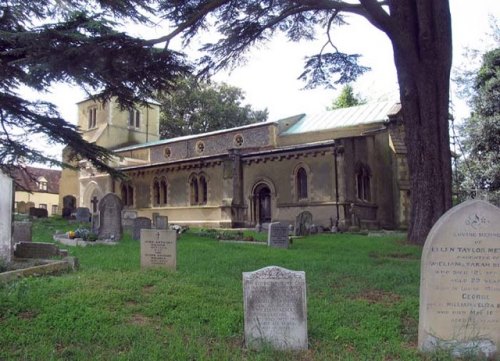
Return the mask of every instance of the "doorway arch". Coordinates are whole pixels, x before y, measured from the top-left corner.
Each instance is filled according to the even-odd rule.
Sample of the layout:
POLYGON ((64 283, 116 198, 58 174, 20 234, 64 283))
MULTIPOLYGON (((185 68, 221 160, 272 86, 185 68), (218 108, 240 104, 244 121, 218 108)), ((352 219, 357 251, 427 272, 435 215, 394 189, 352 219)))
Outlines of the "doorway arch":
POLYGON ((256 224, 260 224, 267 223, 271 222, 273 213, 272 209, 273 197, 272 187, 265 182, 257 183, 253 189, 252 196, 253 203, 252 208, 253 217, 252 221, 256 224))

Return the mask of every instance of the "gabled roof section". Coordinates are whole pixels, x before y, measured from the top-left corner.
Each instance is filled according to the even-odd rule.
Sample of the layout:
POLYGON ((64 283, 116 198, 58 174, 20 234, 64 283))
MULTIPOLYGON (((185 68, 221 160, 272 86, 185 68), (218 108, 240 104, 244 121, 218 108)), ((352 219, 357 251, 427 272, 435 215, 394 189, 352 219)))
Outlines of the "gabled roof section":
POLYGON ((313 114, 307 114, 286 130, 279 135, 283 136, 318 132, 378 123, 383 123, 389 121, 389 115, 394 115, 392 114, 400 108, 395 107, 395 102, 382 102, 365 104, 348 108, 344 108, 313 114))
POLYGON ((40 168, 26 166, 17 168, 14 173, 14 177, 17 184, 15 189, 21 191, 44 192, 58 194, 61 175, 61 171, 59 170, 40 168), (47 183, 47 190, 41 190, 37 182, 38 181, 43 181, 44 178, 47 183))

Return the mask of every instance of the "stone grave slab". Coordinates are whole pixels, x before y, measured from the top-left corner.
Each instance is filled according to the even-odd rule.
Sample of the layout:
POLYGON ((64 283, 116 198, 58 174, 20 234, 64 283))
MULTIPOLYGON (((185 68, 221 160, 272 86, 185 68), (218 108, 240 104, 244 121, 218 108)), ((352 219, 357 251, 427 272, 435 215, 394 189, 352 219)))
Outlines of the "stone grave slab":
POLYGON ((19 242, 32 242, 32 222, 22 221, 15 221, 13 222, 12 245, 13 245, 19 242))
POLYGON ((134 220, 132 232, 133 239, 136 240, 140 240, 141 234, 141 230, 144 229, 151 229, 151 223, 152 225, 151 219, 150 219, 146 217, 138 217, 134 219, 134 220))
POLYGON ((120 240, 122 236, 121 213, 123 206, 121 199, 116 195, 112 193, 108 193, 99 201, 99 226, 98 237, 99 239, 120 240))
POLYGON ((85 207, 78 207, 76 210, 76 218, 77 222, 82 222, 86 223, 90 222, 91 215, 90 210, 89 208, 85 207))
POLYGON ((141 268, 151 268, 156 267, 176 270, 176 242, 177 236, 175 231, 169 230, 141 229, 140 237, 141 247, 141 268))
POLYGON ((12 235, 12 212, 14 195, 13 188, 13 180, 4 173, 0 171, 0 189, 2 190, 0 193, 0 260, 7 262, 11 261, 12 253, 11 237, 12 235))
POLYGON ((158 216, 160 215, 156 216, 155 227, 157 229, 168 229, 168 217, 164 216, 158 216))
POLYGON ((293 271, 275 266, 269 266, 253 272, 243 272, 244 324, 245 342, 247 347, 257 349, 265 345, 282 350, 303 350, 308 348, 307 323, 307 313, 306 290, 305 271, 293 271))
POLYGON ((34 243, 26 242, 22 242, 16 244, 14 255, 20 258, 49 258, 59 256, 61 255, 61 250, 55 245, 51 243, 44 243, 38 242, 34 243))
POLYGON ((500 209, 484 201, 475 200, 465 202, 449 210, 434 225, 425 242, 421 263, 420 302, 419 333, 418 344, 422 351, 432 351, 443 348, 450 349, 453 354, 458 357, 468 354, 481 354, 488 357, 499 353, 500 345, 500 209))
POLYGON ((278 248, 289 248, 289 228, 286 224, 278 222, 274 222, 269 225, 268 236, 268 246, 278 248))
POLYGON ((137 218, 137 211, 131 210, 123 210, 122 213, 122 226, 125 228, 131 229, 133 227, 134 223, 134 219, 137 218))

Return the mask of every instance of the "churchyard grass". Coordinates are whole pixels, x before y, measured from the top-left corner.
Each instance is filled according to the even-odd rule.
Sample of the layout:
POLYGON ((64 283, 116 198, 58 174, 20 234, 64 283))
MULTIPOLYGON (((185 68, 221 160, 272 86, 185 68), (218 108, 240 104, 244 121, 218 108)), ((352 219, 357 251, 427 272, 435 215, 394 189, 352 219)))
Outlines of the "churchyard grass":
MULTIPOLYGON (((345 234, 333 235, 325 234, 296 239, 288 250, 251 245, 224 243, 187 232, 178 240, 177 271, 140 269, 140 245, 127 234, 118 246, 66 247, 71 255, 79 258, 81 267, 78 272, 61 275, 25 279, 0 287, 0 360, 416 360, 448 360, 446 355, 422 356, 416 349, 417 340, 420 248, 406 245, 396 236, 372 237, 345 234), (282 352, 269 350, 253 351, 244 348, 243 325, 242 272, 253 271, 271 265, 306 271, 309 350, 300 352, 282 352)), ((68 230, 75 227, 62 220, 35 221, 33 236, 35 241, 51 241, 51 234, 56 230, 68 230)))

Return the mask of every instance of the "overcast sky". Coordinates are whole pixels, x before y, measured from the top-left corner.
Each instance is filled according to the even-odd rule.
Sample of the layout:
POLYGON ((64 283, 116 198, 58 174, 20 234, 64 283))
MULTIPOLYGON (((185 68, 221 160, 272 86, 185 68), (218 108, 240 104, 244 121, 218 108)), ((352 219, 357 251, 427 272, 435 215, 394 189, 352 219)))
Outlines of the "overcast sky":
MULTIPOLYGON (((288 43, 283 37, 277 36, 269 43, 249 53, 247 64, 230 72, 224 72, 216 75, 214 79, 242 88, 246 96, 246 102, 256 109, 268 108, 270 121, 301 113, 313 113, 323 111, 338 94, 338 90, 317 89, 313 90, 302 90, 304 83, 297 79, 303 68, 304 56, 316 54, 321 48, 325 39, 318 34, 318 42, 288 43)), ((398 101, 398 90, 396 74, 392 56, 392 49, 387 36, 360 17, 354 16, 348 18, 350 25, 337 28, 332 35, 340 51, 348 53, 358 53, 362 55, 361 64, 371 67, 371 71, 364 75, 353 85, 356 92, 369 101, 386 100, 398 101)), ((483 51, 492 45, 486 34, 490 32, 489 16, 500 17, 500 0, 450 0, 452 16, 454 59, 454 65, 464 64, 463 51, 468 46, 483 51)), ((77 110, 76 103, 86 97, 80 89, 61 85, 52 88, 52 94, 46 94, 41 97, 54 103, 59 107, 61 113, 68 121, 76 123, 77 110)), ((456 99, 452 87, 452 97, 456 118, 460 119, 469 113, 464 103, 456 99)), ((160 27, 148 30, 146 37, 152 38, 166 34, 160 27)))

